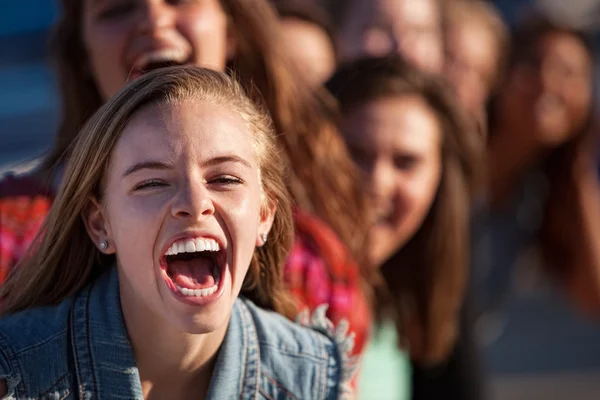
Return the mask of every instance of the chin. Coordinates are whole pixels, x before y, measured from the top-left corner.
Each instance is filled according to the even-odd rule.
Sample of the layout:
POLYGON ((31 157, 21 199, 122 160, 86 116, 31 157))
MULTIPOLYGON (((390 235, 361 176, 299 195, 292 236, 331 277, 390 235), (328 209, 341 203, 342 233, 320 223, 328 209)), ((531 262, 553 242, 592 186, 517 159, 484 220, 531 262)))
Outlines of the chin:
POLYGON ((193 334, 197 335, 202 334, 209 334, 215 332, 228 325, 231 310, 225 313, 219 310, 221 312, 194 314, 196 315, 189 315, 182 318, 178 324, 183 332, 187 334, 193 334))

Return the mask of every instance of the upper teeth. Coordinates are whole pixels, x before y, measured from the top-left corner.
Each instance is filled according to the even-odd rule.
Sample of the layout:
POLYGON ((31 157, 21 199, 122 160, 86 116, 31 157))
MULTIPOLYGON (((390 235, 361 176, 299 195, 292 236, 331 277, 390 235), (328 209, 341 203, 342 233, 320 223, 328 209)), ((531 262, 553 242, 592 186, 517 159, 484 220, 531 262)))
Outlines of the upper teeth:
POLYGON ((137 59, 135 63, 135 68, 141 69, 152 63, 174 61, 174 62, 183 63, 187 58, 186 52, 182 49, 163 49, 141 54, 137 59))
POLYGON ((220 247, 218 243, 213 239, 198 238, 196 239, 186 239, 178 241, 172 244, 166 252, 165 255, 176 255, 180 253, 190 253, 206 251, 219 251, 220 247))

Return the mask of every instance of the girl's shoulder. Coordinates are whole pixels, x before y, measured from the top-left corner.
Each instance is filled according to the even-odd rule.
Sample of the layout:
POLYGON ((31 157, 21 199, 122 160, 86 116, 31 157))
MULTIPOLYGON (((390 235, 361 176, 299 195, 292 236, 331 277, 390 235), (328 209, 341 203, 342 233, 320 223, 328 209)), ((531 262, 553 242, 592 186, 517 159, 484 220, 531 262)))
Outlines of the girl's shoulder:
POLYGON ((310 398, 343 398, 343 394, 349 392, 349 383, 353 377, 358 362, 350 356, 354 342, 353 334, 348 334, 348 324, 343 321, 335 328, 326 316, 327 306, 319 307, 311 316, 307 312, 300 315, 298 322, 293 322, 276 313, 259 308, 247 299, 240 298, 238 302, 241 314, 251 318, 259 348, 261 363, 261 374, 267 376, 274 382, 278 382, 292 393, 303 393, 310 398), (323 381, 317 382, 307 381, 307 377, 322 377, 323 381))
POLYGON ((0 347, 3 353, 11 353, 17 356, 34 348, 39 348, 55 340, 63 340, 59 338, 64 335, 64 339, 66 340, 70 310, 72 306, 72 298, 68 298, 55 306, 37 307, 4 316, 0 318, 0 347))
POLYGON ((70 389, 70 380, 68 356, 69 352, 68 329, 69 311, 71 307, 70 299, 55 306, 34 308, 0 318, 0 379, 4 379, 8 384, 8 398, 22 398, 26 394, 22 392, 26 389, 27 393, 43 394, 55 398, 63 398, 70 389))

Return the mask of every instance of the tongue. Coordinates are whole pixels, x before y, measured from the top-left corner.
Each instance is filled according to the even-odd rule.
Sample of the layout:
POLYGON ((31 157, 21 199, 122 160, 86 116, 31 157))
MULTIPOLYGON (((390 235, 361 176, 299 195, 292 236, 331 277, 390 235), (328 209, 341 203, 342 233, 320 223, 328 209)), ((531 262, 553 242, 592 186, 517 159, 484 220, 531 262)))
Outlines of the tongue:
POLYGON ((201 289, 210 288, 214 286, 216 282, 212 273, 214 264, 212 259, 205 257, 198 257, 191 260, 174 260, 169 263, 169 271, 172 278, 173 282, 181 287, 191 289, 201 289))

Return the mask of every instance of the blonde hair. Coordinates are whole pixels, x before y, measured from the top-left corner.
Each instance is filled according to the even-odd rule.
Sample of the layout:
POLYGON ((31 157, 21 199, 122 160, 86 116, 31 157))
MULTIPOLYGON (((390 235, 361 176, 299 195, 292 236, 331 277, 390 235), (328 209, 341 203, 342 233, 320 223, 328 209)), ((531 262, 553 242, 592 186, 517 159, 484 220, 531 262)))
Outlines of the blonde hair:
POLYGON ((190 100, 200 100, 226 107, 241 115, 253 134, 252 138, 260 170, 260 176, 265 202, 276 208, 270 239, 266 245, 256 250, 241 292, 261 307, 273 310, 291 318, 296 313, 283 284, 283 265, 293 242, 293 227, 291 207, 283 176, 284 172, 283 161, 275 144, 272 122, 267 113, 252 102, 240 85, 223 73, 191 66, 162 69, 145 75, 128 86, 99 109, 86 124, 72 144, 62 185, 45 223, 26 258, 14 269, 0 291, 3 315, 29 308, 59 303, 91 282, 114 262, 114 256, 104 256, 96 248, 87 234, 81 214, 87 207, 91 198, 102 199, 102 184, 112 152, 129 120, 140 108, 153 104, 170 104, 190 100))

